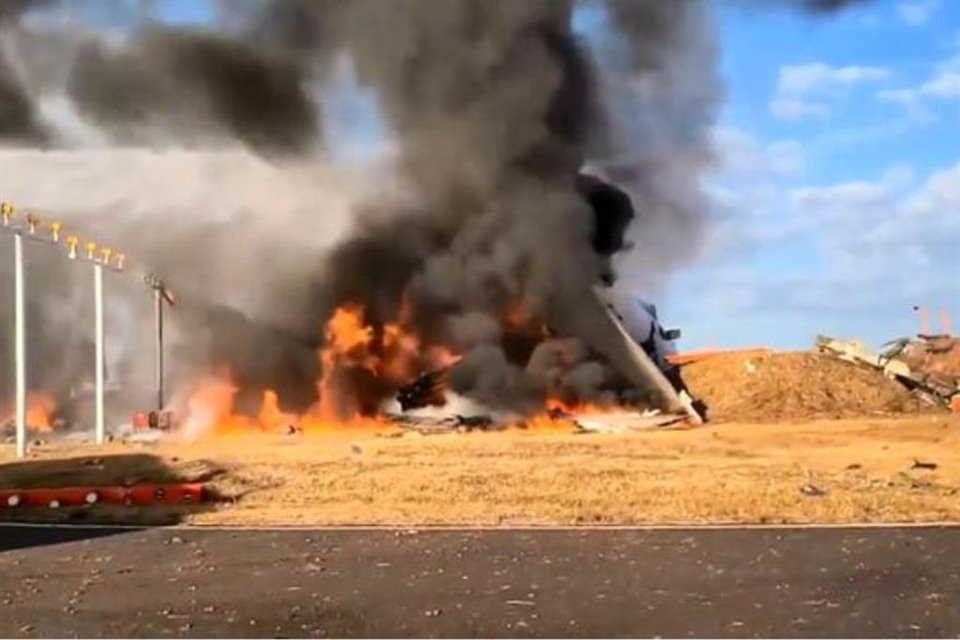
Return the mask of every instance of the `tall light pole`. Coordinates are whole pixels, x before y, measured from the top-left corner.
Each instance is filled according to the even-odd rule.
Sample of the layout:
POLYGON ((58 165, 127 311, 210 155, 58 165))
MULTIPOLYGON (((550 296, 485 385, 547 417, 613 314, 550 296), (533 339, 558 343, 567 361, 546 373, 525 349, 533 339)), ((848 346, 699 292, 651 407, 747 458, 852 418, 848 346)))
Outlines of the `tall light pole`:
POLYGON ((165 302, 171 306, 175 305, 175 299, 161 278, 152 272, 144 276, 144 283, 153 290, 156 335, 155 350, 155 367, 157 402, 157 417, 159 422, 160 415, 164 408, 165 401, 164 394, 164 353, 163 320, 163 310, 165 302))
MULTIPOLYGON (((123 254, 118 254, 116 267, 111 263, 112 249, 105 247, 101 248, 98 253, 96 242, 88 242, 85 246, 86 251, 83 259, 92 264, 94 279, 94 317, 95 367, 95 444, 103 444, 105 440, 105 384, 104 380, 105 368, 105 349, 103 299, 103 267, 122 272, 124 259, 123 254)), ((67 238, 70 258, 74 260, 81 259, 76 249, 80 239, 75 236, 71 236, 67 238)))
POLYGON ((103 444, 105 437, 104 391, 104 349, 103 292, 103 273, 102 264, 98 262, 93 262, 94 282, 95 334, 95 439, 96 444, 103 444))
POLYGON ((25 353, 25 305, 23 263, 23 241, 21 233, 17 232, 14 236, 15 284, 15 342, 16 416, 16 452, 18 458, 24 458, 26 451, 26 376, 25 353))
POLYGON ((163 337, 163 301, 161 293, 161 287, 156 287, 153 291, 155 314, 156 340, 155 349, 156 385, 157 397, 157 411, 159 412, 163 410, 165 402, 164 393, 164 360, 163 337))
MULTIPOLYGON (((0 230, 10 232, 14 237, 14 289, 15 335, 14 359, 16 386, 16 455, 21 458, 26 455, 26 416, 27 412, 26 363, 25 282, 23 261, 24 239, 59 245, 63 225, 59 222, 49 223, 49 235, 37 234, 40 218, 32 212, 26 216, 26 227, 12 224, 15 208, 7 203, 0 203, 0 212, 2 219, 0 230)), ((101 445, 105 438, 104 382, 105 364, 103 300, 103 268, 119 272, 124 270, 125 255, 117 254, 115 264, 111 262, 112 250, 103 247, 96 255, 96 243, 86 243, 86 256, 80 256, 77 251, 78 239, 75 235, 66 238, 69 259, 90 262, 94 268, 95 340, 96 351, 95 394, 95 441, 101 445)))
MULTIPOLYGON (((25 333, 23 251, 23 240, 21 231, 13 228, 14 244, 14 311, 15 315, 14 360, 15 370, 16 452, 17 458, 23 458, 26 453, 26 380, 25 357, 25 333)), ((14 212, 12 205, 3 202, 0 207, 4 227, 9 229, 12 216, 14 212)))

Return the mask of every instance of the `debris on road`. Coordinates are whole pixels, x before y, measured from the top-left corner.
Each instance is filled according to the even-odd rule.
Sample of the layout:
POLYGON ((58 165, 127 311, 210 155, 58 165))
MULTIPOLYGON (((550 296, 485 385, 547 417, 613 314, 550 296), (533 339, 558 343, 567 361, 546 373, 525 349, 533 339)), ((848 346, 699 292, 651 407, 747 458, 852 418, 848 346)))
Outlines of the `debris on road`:
POLYGON ((531 600, 519 600, 515 599, 506 601, 506 605, 517 606, 535 606, 535 602, 531 600))

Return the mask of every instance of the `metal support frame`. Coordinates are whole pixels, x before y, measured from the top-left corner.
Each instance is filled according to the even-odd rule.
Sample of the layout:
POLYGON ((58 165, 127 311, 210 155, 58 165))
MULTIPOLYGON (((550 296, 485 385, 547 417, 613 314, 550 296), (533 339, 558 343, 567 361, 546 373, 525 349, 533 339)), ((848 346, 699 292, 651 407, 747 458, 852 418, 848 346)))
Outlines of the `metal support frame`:
POLYGON ((153 290, 156 334, 155 351, 155 369, 158 419, 165 406, 164 335, 163 329, 164 315, 164 303, 173 306, 176 300, 161 278, 155 274, 151 273, 144 276, 144 283, 153 290))
POLYGON ((95 326, 95 347, 96 351, 95 362, 96 369, 95 374, 95 442, 99 445, 104 443, 105 437, 104 390, 104 372, 105 368, 104 357, 105 353, 104 336, 103 297, 103 265, 99 263, 93 264, 94 278, 95 326))
POLYGON ((15 306, 15 348, 16 408, 16 454, 19 459, 26 456, 26 370, 25 347, 25 296, 24 291, 25 285, 23 269, 23 239, 20 232, 14 232, 15 306))
POLYGON ((163 297, 159 287, 154 289, 153 293, 154 297, 156 333, 155 356, 155 368, 157 399, 157 412, 162 411, 165 403, 164 392, 164 358, 163 335, 163 297))

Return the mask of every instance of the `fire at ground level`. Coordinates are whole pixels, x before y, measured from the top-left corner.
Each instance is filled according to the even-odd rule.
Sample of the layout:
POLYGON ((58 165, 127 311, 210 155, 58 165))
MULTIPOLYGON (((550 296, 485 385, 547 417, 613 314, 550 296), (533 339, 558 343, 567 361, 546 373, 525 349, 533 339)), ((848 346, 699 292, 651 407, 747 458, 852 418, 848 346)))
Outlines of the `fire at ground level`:
POLYGON ((0 489, 41 487, 131 485, 152 482, 205 482, 215 499, 208 504, 171 507, 131 507, 100 505, 76 508, 0 508, 4 519, 133 522, 359 524, 543 524, 677 522, 831 522, 960 520, 960 419, 872 368, 844 361, 828 353, 755 353, 714 357, 684 365, 684 375, 694 393, 711 405, 714 419, 705 426, 671 425, 665 428, 585 434, 570 420, 553 419, 492 433, 426 432, 388 423, 315 432, 283 432, 242 429, 185 442, 169 435, 152 443, 116 440, 102 448, 39 434, 25 461, 12 461, 12 444, 1 445, 0 489))
MULTIPOLYGON (((688 393, 676 367, 666 359, 679 332, 661 327, 655 307, 632 296, 618 280, 611 262, 615 255, 631 249, 624 235, 635 213, 629 196, 618 187, 587 174, 578 175, 575 188, 590 219, 588 246, 578 262, 589 274, 581 284, 547 297, 502 291, 490 292, 481 310, 449 310, 411 284, 368 300, 354 291, 338 298, 317 339, 293 338, 232 315, 230 332, 213 331, 221 345, 196 362, 196 353, 172 353, 174 397, 164 396, 162 304, 158 302, 157 382, 152 401, 143 381, 116 379, 105 373, 113 388, 105 422, 124 425, 135 412, 133 426, 174 427, 190 438, 239 430, 276 430, 319 431, 346 426, 376 426, 396 414, 418 409, 502 426, 543 419, 557 412, 630 410, 667 412, 699 424, 704 411, 688 393), (268 343, 284 356, 265 357, 268 343), (252 350, 238 345, 262 345, 252 350)), ((55 425, 84 428, 94 403, 93 381, 70 381, 67 389, 60 380, 58 389, 35 390, 27 399, 29 427, 49 428, 55 425)), ((202 301, 183 304, 175 316, 181 330, 201 333, 213 321, 202 312, 202 301)), ((171 304, 174 299, 162 282, 157 288, 171 304)), ((366 273, 365 280, 380 281, 386 274, 366 273)), ((0 419, 12 412, 0 405, 0 419)))
POLYGON ((405 432, 399 438, 368 431, 317 436, 236 435, 191 443, 81 445, 53 444, 35 448, 27 461, 11 462, 9 445, 0 468, 0 491, 13 487, 88 486, 202 481, 216 500, 188 506, 0 506, 0 519, 25 521, 223 524, 276 524, 507 525, 768 522, 806 523, 960 521, 960 424, 954 416, 942 414, 757 424, 728 423, 694 428, 607 434, 546 433, 514 430, 491 434, 433 435, 405 432))
MULTIPOLYGON (((135 386, 114 381, 108 419, 117 438, 150 427, 176 431, 179 438, 189 440, 238 432, 313 433, 349 428, 384 428, 396 423, 440 427, 493 428, 550 426, 559 420, 586 426, 576 415, 618 414, 618 425, 631 421, 647 426, 685 420, 694 424, 718 416, 702 393, 689 393, 673 343, 680 332, 661 327, 655 307, 634 297, 618 283, 609 259, 628 248, 623 234, 634 214, 629 197, 615 186, 582 174, 577 186, 593 213, 592 249, 597 260, 594 287, 572 307, 553 307, 520 298, 502 300, 497 317, 483 316, 482 331, 470 320, 471 332, 485 334, 479 344, 468 346, 442 331, 428 329, 409 289, 402 294, 385 320, 382 310, 353 301, 342 302, 328 317, 316 353, 309 344, 297 347, 318 366, 317 378, 299 372, 295 387, 313 387, 296 401, 289 385, 239 377, 228 362, 213 368, 208 365, 176 380, 179 393, 150 410, 135 386)), ((921 336, 916 340, 900 340, 886 354, 869 354, 861 345, 829 339, 818 341, 818 348, 841 359, 882 372, 933 404, 947 405, 960 396, 960 341, 949 335, 921 336)), ((71 388, 69 395, 34 390, 26 399, 26 426, 58 437, 71 430, 77 435, 88 427, 93 407, 92 390, 71 388)), ((12 408, 0 406, 0 427, 9 428, 12 408)), ((443 322, 455 324, 453 315, 443 322)))
MULTIPOLYGON (((498 368, 515 374, 481 384, 470 376, 477 359, 419 332, 404 298, 390 323, 371 321, 361 304, 339 305, 326 324, 313 406, 293 411, 276 389, 261 387, 254 407, 242 406, 230 370, 212 372, 192 382, 174 412, 173 430, 151 429, 169 421, 142 415, 112 431, 112 444, 93 453, 82 443, 91 430, 71 427, 55 397, 35 393, 27 399, 32 443, 28 461, 0 465, 0 488, 130 485, 153 482, 205 481, 218 501, 198 506, 131 508, 36 509, 10 504, 3 517, 32 519, 114 517, 124 520, 184 518, 192 522, 423 523, 469 524, 688 521, 785 521, 956 520, 960 475, 958 420, 944 408, 960 396, 960 342, 948 335, 901 341, 885 354, 871 354, 859 344, 823 338, 811 353, 758 352, 690 361, 671 354, 672 333, 663 329, 649 305, 623 304, 612 274, 601 275, 588 306, 553 315, 517 302, 505 305, 498 325, 499 346, 480 355, 513 355, 527 367, 498 368), (704 406, 717 426, 687 430, 702 419, 704 406), (503 432, 459 437, 450 434, 478 430, 503 432), (603 435, 576 435, 583 431, 606 431, 603 435)), ((600 244, 599 255, 622 248, 600 244)), ((89 399, 79 393, 75 407, 89 399)))
MULTIPOLYGON (((917 339, 895 341, 888 351, 875 355, 858 342, 819 337, 816 352, 779 353, 766 349, 658 355, 657 361, 683 388, 683 397, 697 397, 696 409, 713 421, 768 422, 899 414, 960 409, 960 340, 946 336, 921 336, 917 339)), ((131 423, 116 425, 107 433, 110 439, 149 441, 162 438, 179 442, 239 434, 319 434, 394 429, 399 426, 433 432, 516 429, 556 431, 576 427, 586 430, 617 431, 694 423, 687 414, 645 410, 610 405, 568 402, 560 397, 547 398, 544 409, 530 416, 491 412, 480 404, 449 392, 450 366, 442 363, 457 363, 457 355, 434 350, 438 366, 400 389, 395 400, 375 415, 330 420, 319 403, 305 413, 284 411, 274 390, 264 390, 258 410, 246 415, 235 409, 236 387, 226 378, 210 377, 198 383, 185 408, 186 420, 170 430, 166 415, 139 413, 131 423)), ((37 443, 62 440, 77 443, 91 437, 90 428, 70 428, 53 396, 33 392, 26 397, 28 436, 37 443)), ((0 412, 2 434, 8 443, 16 437, 13 411, 0 412)))

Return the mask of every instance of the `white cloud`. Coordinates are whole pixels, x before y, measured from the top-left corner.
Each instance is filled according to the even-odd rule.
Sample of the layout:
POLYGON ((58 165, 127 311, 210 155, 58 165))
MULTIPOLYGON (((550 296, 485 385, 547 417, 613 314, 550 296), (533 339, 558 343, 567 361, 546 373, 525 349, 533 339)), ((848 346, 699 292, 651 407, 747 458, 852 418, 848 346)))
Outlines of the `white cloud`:
POLYGON ((888 168, 884 173, 881 179, 882 183, 888 187, 891 191, 897 192, 901 192, 911 187, 915 184, 915 172, 909 165, 903 164, 897 164, 888 168))
POLYGON ((897 103, 902 105, 910 111, 915 116, 931 118, 932 114, 923 106, 924 98, 954 100, 960 98, 960 56, 955 56, 938 65, 933 75, 924 83, 914 87, 893 89, 878 90, 874 95, 878 101, 897 103))
POLYGON ((938 9, 941 4, 941 0, 917 0, 901 3, 897 8, 898 14, 901 20, 905 23, 912 26, 918 26, 926 24, 934 12, 938 9))
POLYGON ((857 85, 879 82, 890 77, 891 73, 887 68, 855 65, 835 67, 819 62, 799 65, 787 65, 780 67, 778 74, 777 91, 768 105, 771 114, 778 119, 794 121, 810 116, 822 117, 828 114, 830 110, 829 100, 836 98, 841 89, 857 85), (812 95, 816 99, 808 99, 812 95))
POLYGON ((777 347, 808 348, 818 333, 861 338, 876 345, 916 330, 911 306, 919 304, 936 309, 946 304, 958 318, 960 312, 960 160, 952 165, 916 175, 911 166, 894 165, 874 179, 790 188, 765 179, 710 189, 717 208, 707 240, 713 244, 704 261, 680 274, 670 297, 670 320, 685 329, 685 345, 766 343, 777 347))
POLYGON ((767 154, 771 171, 775 174, 789 176, 803 174, 806 160, 804 146, 795 140, 782 140, 770 144, 767 148, 767 154))
POLYGON ((960 299, 960 161, 952 166, 930 171, 918 183, 910 166, 895 165, 873 181, 853 181, 820 186, 786 188, 766 183, 734 189, 714 189, 713 194, 723 213, 711 233, 713 265, 698 269, 699 286, 727 290, 736 285, 738 301, 752 301, 751 313, 765 313, 775 308, 828 315, 834 312, 879 310, 885 307, 906 307, 924 299, 939 305, 960 299), (768 253, 802 246, 812 248, 794 256, 777 271, 753 273, 751 277, 730 279, 723 275, 727 259, 742 264, 743 257, 759 252, 768 253))
POLYGON ((780 68, 778 82, 778 95, 804 95, 814 92, 827 90, 841 86, 872 82, 887 79, 891 74, 887 68, 852 65, 841 67, 833 67, 820 62, 800 65, 787 65, 780 68))
POLYGON ((793 190, 789 195, 792 208, 801 215, 821 218, 828 217, 836 220, 837 214, 849 217, 851 213, 858 218, 862 210, 883 204, 888 192, 882 184, 866 182, 850 182, 824 187, 806 187, 793 190))
POLYGON ((892 102, 901 104, 908 107, 917 104, 919 97, 917 91, 912 89, 889 89, 879 91, 874 94, 877 100, 884 102, 892 102))
POLYGON ((903 193, 912 180, 902 168, 892 168, 877 182, 851 182, 824 187, 797 189, 789 194, 794 215, 810 220, 819 247, 820 255, 841 284, 848 281, 867 281, 875 284, 874 301, 882 300, 885 294, 879 288, 899 288, 905 291, 916 291, 917 273, 910 269, 926 269, 923 279, 942 296, 951 300, 960 299, 960 162, 952 166, 931 171, 923 182, 903 193))
POLYGON ((820 117, 825 116, 829 113, 829 107, 826 103, 807 101, 797 98, 777 97, 769 102, 769 109, 772 115, 779 119, 789 121, 794 121, 802 119, 807 116, 816 116, 820 117))
MULTIPOLYGON (((933 172, 916 193, 906 204, 905 209, 910 216, 943 216, 948 219, 960 219, 960 161, 952 167, 933 172)), ((960 236, 956 240, 960 244, 960 236)))
POLYGON ((805 146, 798 141, 787 139, 764 142, 745 131, 731 127, 716 127, 712 132, 712 147, 718 160, 715 171, 710 175, 705 185, 710 196, 712 225, 706 230, 703 254, 709 257, 722 256, 745 248, 757 238, 775 239, 783 236, 785 232, 782 215, 784 185, 794 183, 805 174, 807 162, 805 146), (745 225, 751 230, 749 234, 742 232, 745 225))
POLYGON ((942 69, 939 73, 925 83, 920 87, 920 91, 925 95, 940 98, 960 98, 960 71, 946 69, 942 69))
POLYGON ((712 144, 719 157, 719 166, 724 178, 741 181, 745 179, 756 180, 762 177, 790 177, 802 174, 807 164, 803 145, 795 140, 779 140, 764 144, 745 131, 731 127, 715 127, 712 133, 712 144))

